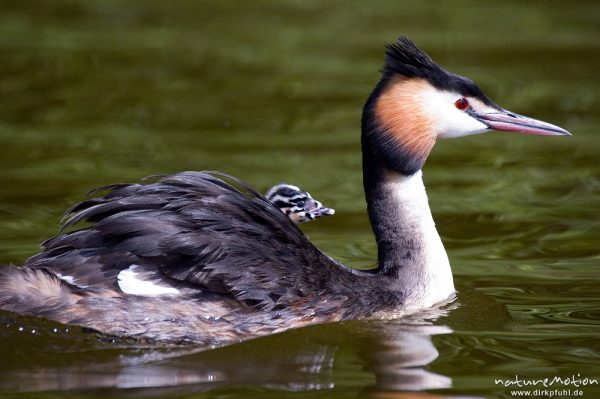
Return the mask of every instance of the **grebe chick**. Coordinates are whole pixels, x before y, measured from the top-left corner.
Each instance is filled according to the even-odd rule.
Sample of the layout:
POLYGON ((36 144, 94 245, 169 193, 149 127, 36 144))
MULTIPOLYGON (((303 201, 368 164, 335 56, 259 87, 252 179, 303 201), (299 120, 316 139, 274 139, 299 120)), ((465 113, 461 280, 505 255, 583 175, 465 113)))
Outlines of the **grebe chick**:
POLYGON ((323 216, 330 216, 334 214, 335 210, 331 208, 323 207, 322 203, 312 198, 310 194, 296 186, 284 183, 281 183, 271 188, 265 195, 266 199, 270 201, 292 220, 296 223, 301 223, 311 221, 323 216))
POLYGON ((105 195, 83 201, 69 210, 63 229, 87 220, 86 227, 50 238, 42 244, 42 251, 26 261, 22 267, 0 267, 0 309, 43 317, 115 335, 208 345, 220 345, 314 323, 354 319, 396 316, 428 308, 452 298, 455 291, 449 261, 430 211, 421 170, 435 143, 440 139, 464 136, 492 130, 541 135, 570 135, 565 129, 507 111, 490 100, 473 81, 444 70, 407 38, 402 38, 387 48, 382 76, 364 106, 362 121, 363 180, 367 209, 378 247, 378 266, 365 272, 347 267, 321 252, 279 208, 243 181, 215 172, 185 172, 165 177, 155 183, 110 186, 105 195))

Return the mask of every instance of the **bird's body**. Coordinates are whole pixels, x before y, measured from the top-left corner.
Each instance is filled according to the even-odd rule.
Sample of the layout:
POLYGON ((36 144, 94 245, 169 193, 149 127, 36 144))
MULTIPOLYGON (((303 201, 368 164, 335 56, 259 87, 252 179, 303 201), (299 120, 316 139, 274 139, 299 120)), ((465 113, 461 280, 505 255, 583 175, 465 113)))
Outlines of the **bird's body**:
POLYGON ((106 195, 85 201, 71 208, 65 227, 86 220, 93 225, 51 238, 43 244, 43 250, 20 267, 0 267, 0 308, 88 327, 109 334, 216 345, 313 323, 406 314, 441 303, 454 296, 454 286, 449 262, 431 214, 420 170, 437 139, 479 133, 489 129, 553 135, 569 134, 559 127, 510 113, 491 102, 473 82, 443 70, 409 40, 405 38, 388 47, 383 75, 364 107, 362 127, 363 175, 368 210, 378 246, 378 267, 362 272, 345 266, 319 251, 277 205, 240 180, 219 173, 185 172, 163 178, 156 183, 110 186, 106 195))
POLYGON ((386 308, 396 308, 402 301, 395 293, 380 290, 382 277, 348 269, 320 252, 288 216, 259 193, 235 178, 236 188, 217 175, 201 172, 182 172, 152 184, 115 186, 106 196, 85 201, 75 206, 66 222, 65 227, 84 219, 94 222, 94 226, 48 239, 43 245, 44 251, 28 260, 22 268, 0 267, 1 302, 4 309, 47 317, 69 324, 83 325, 106 333, 174 341, 191 341, 209 344, 216 344, 312 323, 358 318, 386 308), (375 294, 358 301, 353 291, 364 277, 370 281, 360 284, 375 294))

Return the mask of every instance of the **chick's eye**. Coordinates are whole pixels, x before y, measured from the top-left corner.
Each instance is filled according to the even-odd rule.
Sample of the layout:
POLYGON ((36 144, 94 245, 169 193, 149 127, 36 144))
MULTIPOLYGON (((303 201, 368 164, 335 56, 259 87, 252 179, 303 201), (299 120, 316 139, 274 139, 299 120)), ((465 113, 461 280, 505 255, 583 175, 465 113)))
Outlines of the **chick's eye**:
POLYGON ((456 99, 455 104, 456 108, 460 110, 465 110, 469 108, 470 106, 469 101, 465 98, 461 98, 457 100, 456 99))

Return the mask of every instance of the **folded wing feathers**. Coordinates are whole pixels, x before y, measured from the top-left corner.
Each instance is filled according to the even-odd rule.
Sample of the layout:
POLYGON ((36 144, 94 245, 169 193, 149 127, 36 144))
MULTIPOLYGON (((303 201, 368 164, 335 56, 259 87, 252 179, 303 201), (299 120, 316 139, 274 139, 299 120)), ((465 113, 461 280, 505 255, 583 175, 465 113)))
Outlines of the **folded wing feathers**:
POLYGON ((279 306, 318 300, 313 295, 326 285, 335 284, 335 278, 352 278, 351 273, 340 273, 336 264, 313 246, 293 222, 255 190, 242 181, 217 172, 183 172, 146 185, 112 185, 104 188, 112 191, 102 197, 86 200, 74 206, 63 225, 64 229, 82 221, 93 222, 92 226, 49 239, 43 245, 44 251, 29 260, 28 265, 53 270, 64 275, 69 272, 84 280, 87 267, 93 267, 103 271, 99 274, 90 272, 96 279, 106 278, 105 284, 113 284, 117 273, 132 264, 156 266, 166 278, 190 284, 203 291, 225 294, 262 308, 275 309, 279 306))

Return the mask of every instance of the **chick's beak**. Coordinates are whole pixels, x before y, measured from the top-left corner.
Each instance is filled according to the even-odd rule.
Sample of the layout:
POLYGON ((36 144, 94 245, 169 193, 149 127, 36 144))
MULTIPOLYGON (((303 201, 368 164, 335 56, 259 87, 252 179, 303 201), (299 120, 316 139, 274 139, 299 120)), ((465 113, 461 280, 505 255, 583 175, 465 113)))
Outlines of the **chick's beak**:
POLYGON ((533 135, 560 136, 570 136, 571 134, 566 130, 558 126, 545 122, 524 116, 516 114, 506 110, 502 110, 486 113, 484 112, 480 113, 472 110, 468 113, 473 117, 486 125, 492 130, 519 133, 533 135))

